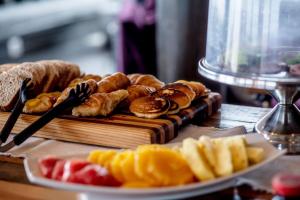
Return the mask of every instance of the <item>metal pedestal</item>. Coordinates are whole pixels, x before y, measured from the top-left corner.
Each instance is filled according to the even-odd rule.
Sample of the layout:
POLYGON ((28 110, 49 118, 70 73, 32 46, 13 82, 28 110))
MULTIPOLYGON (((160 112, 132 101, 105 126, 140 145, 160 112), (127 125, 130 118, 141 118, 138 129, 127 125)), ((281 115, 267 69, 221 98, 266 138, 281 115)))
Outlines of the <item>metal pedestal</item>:
POLYGON ((283 86, 276 88, 272 94, 278 101, 278 104, 265 116, 256 123, 255 127, 256 131, 261 134, 275 146, 280 149, 284 148, 288 149, 288 153, 294 154, 295 153, 300 153, 300 112, 298 108, 293 104, 296 99, 295 97, 298 96, 299 93, 296 86, 283 86))
POLYGON ((266 115, 256 123, 255 130, 262 135, 275 146, 280 149, 286 148, 290 154, 296 154, 300 153, 300 111, 293 103, 300 97, 299 90, 300 81, 299 77, 290 77, 284 73, 277 75, 279 76, 266 75, 258 76, 254 74, 230 74, 215 70, 216 68, 208 64, 205 59, 200 59, 198 71, 203 76, 216 81, 230 85, 248 88, 254 88, 268 90, 279 103, 266 115))

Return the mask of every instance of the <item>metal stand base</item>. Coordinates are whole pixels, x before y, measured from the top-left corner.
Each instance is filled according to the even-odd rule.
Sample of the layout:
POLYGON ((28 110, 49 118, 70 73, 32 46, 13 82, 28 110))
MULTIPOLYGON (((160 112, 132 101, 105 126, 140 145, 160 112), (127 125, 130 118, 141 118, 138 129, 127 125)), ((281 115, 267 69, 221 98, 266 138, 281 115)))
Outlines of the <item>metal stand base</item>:
POLYGON ((294 100, 298 93, 297 87, 280 87, 274 91, 273 95, 279 102, 269 113, 260 120, 256 124, 255 128, 258 133, 263 134, 265 138, 275 146, 280 149, 286 148, 290 154, 300 154, 300 112, 298 108, 293 104, 294 100))
POLYGON ((272 94, 278 101, 278 105, 269 113, 257 122, 255 128, 258 133, 263 134, 266 139, 280 149, 287 148, 289 154, 300 154, 300 110, 294 105, 294 101, 300 98, 300 83, 299 76, 291 76, 285 72, 279 74, 278 76, 265 74, 258 75, 228 72, 224 71, 222 67, 210 65, 204 58, 199 61, 199 66, 198 70, 200 74, 209 79, 230 85, 249 88, 253 88, 273 91, 272 94))

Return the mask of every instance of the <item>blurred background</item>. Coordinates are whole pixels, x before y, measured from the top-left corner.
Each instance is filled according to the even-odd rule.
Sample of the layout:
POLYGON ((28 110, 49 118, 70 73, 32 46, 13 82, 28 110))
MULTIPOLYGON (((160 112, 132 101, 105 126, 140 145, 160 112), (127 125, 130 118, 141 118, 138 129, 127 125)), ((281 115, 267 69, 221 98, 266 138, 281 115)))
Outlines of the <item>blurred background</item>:
POLYGON ((169 82, 182 79, 203 81, 206 85, 214 91, 219 91, 224 96, 224 102, 267 107, 270 106, 270 97, 266 94, 262 94, 257 91, 251 91, 243 89, 229 87, 204 79, 198 75, 197 66, 199 59, 205 56, 205 49, 208 9, 208 0, 113 0, 0 0, 0 63, 18 63, 26 61, 34 61, 44 59, 61 59, 77 63, 83 72, 103 75, 112 73, 116 71, 122 71, 126 73, 150 73, 155 75, 165 82, 169 82))
POLYGON ((121 1, 115 0, 20 0, 0 0, 0 63, 6 63, 10 62, 17 63, 25 61, 31 61, 43 59, 61 59, 71 61, 80 65, 83 71, 90 73, 106 74, 116 71, 116 67, 114 47, 118 27, 117 22, 117 17, 121 5, 121 1))

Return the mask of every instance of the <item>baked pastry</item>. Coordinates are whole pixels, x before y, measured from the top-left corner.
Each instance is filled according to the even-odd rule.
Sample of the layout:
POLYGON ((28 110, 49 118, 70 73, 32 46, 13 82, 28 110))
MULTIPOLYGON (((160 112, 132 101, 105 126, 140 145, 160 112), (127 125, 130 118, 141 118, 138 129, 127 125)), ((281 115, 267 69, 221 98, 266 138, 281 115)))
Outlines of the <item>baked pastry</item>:
POLYGON ((130 84, 130 81, 125 74, 120 72, 117 72, 113 74, 104 78, 100 81, 98 83, 98 88, 97 92, 100 93, 107 93, 118 90, 122 89, 126 89, 130 84))
POLYGON ((127 90, 129 95, 125 100, 120 103, 118 107, 124 111, 128 111, 128 109, 132 101, 138 98, 150 95, 152 92, 156 91, 156 89, 152 87, 141 85, 132 85, 127 88, 127 90))
POLYGON ((142 75, 144 74, 136 73, 132 73, 134 74, 128 74, 127 76, 129 79, 131 83, 132 84, 136 84, 136 82, 137 78, 141 76, 142 75))
POLYGON ((102 77, 98 75, 94 74, 88 74, 86 75, 85 75, 82 77, 84 81, 87 80, 92 79, 98 82, 102 79, 102 77))
POLYGON ((160 97, 150 96, 146 96, 134 100, 131 104, 129 108, 130 112, 131 112, 138 117, 149 118, 156 118, 167 113, 170 107, 170 103, 168 99, 160 97))
POLYGON ((195 98, 196 99, 204 95, 206 90, 205 84, 204 86, 202 83, 194 81, 179 80, 174 83, 182 83, 187 85, 191 87, 194 91, 196 95, 195 98))
POLYGON ((34 99, 30 99, 27 101, 26 102, 24 107, 23 110, 24 113, 41 113, 46 112, 51 109, 56 101, 61 94, 61 92, 52 92, 48 93, 42 93, 35 98, 34 99))
POLYGON ((119 103, 128 97, 128 93, 127 90, 119 90, 109 93, 97 93, 93 94, 82 104, 72 109, 72 115, 77 116, 96 116, 100 115, 102 116, 106 116, 112 112, 117 106, 119 103))
POLYGON ((148 86, 140 85, 132 85, 128 87, 127 90, 129 94, 128 98, 125 100, 127 100, 129 104, 134 100, 140 97, 147 96, 156 91, 156 89, 152 87, 148 86))
POLYGON ((163 87, 165 84, 165 83, 161 81, 154 76, 149 74, 131 74, 127 76, 130 80, 131 84, 142 85, 151 86, 149 87, 154 87, 155 89, 159 89, 163 87))
POLYGON ((178 90, 186 94, 190 99, 192 102, 195 98, 196 94, 194 91, 189 85, 181 83, 170 83, 166 85, 162 88, 165 89, 173 89, 178 90))
POLYGON ((94 81, 98 82, 102 79, 101 76, 92 74, 88 74, 83 76, 82 77, 73 79, 69 84, 68 87, 73 87, 77 85, 77 84, 88 80, 91 79, 96 80, 94 81))
MULTIPOLYGON (((69 87, 65 89, 59 97, 54 105, 55 106, 56 106, 64 101, 68 97, 71 90, 77 86, 75 85, 76 86, 69 87)), ((89 89, 91 92, 91 94, 95 92, 96 92, 97 88, 97 82, 95 80, 91 79, 87 80, 80 83, 84 83, 88 85, 89 89)))
POLYGON ((62 61, 54 60, 47 60, 49 61, 28 62, 16 65, 6 71, 3 71, 0 75, 0 110, 7 111, 11 110, 18 97, 19 90, 21 81, 27 78, 31 78, 31 83, 34 89, 31 91, 31 95, 35 96, 43 92, 47 93, 55 90, 60 91, 64 89, 68 85, 69 81, 77 77, 79 77, 80 73, 79 67, 74 64, 62 61))
POLYGON ((160 89, 150 95, 157 97, 162 97, 166 98, 175 102, 179 105, 180 110, 186 108, 190 106, 191 102, 190 98, 184 93, 178 90, 172 89, 160 89))

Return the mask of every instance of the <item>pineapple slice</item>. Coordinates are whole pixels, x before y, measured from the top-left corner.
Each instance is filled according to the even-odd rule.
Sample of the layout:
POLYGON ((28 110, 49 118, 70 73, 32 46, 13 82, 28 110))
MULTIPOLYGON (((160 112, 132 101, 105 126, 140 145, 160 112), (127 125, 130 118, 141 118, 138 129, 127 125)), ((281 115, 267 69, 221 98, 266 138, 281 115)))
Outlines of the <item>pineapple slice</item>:
POLYGON ((264 159, 264 150, 262 148, 256 147, 247 147, 246 150, 248 158, 250 164, 256 164, 260 162, 264 159))
POLYGON ((198 145, 197 141, 191 138, 188 138, 183 141, 181 152, 184 157, 195 175, 200 181, 210 180, 215 178, 215 176, 211 168, 207 162, 203 152, 201 152, 201 150, 198 146, 198 145))
POLYGON ((213 144, 215 152, 216 159, 216 163, 214 167, 214 172, 215 172, 217 176, 227 176, 232 174, 233 172, 233 168, 232 159, 229 147, 224 138, 216 138, 218 139, 213 139, 213 144))

